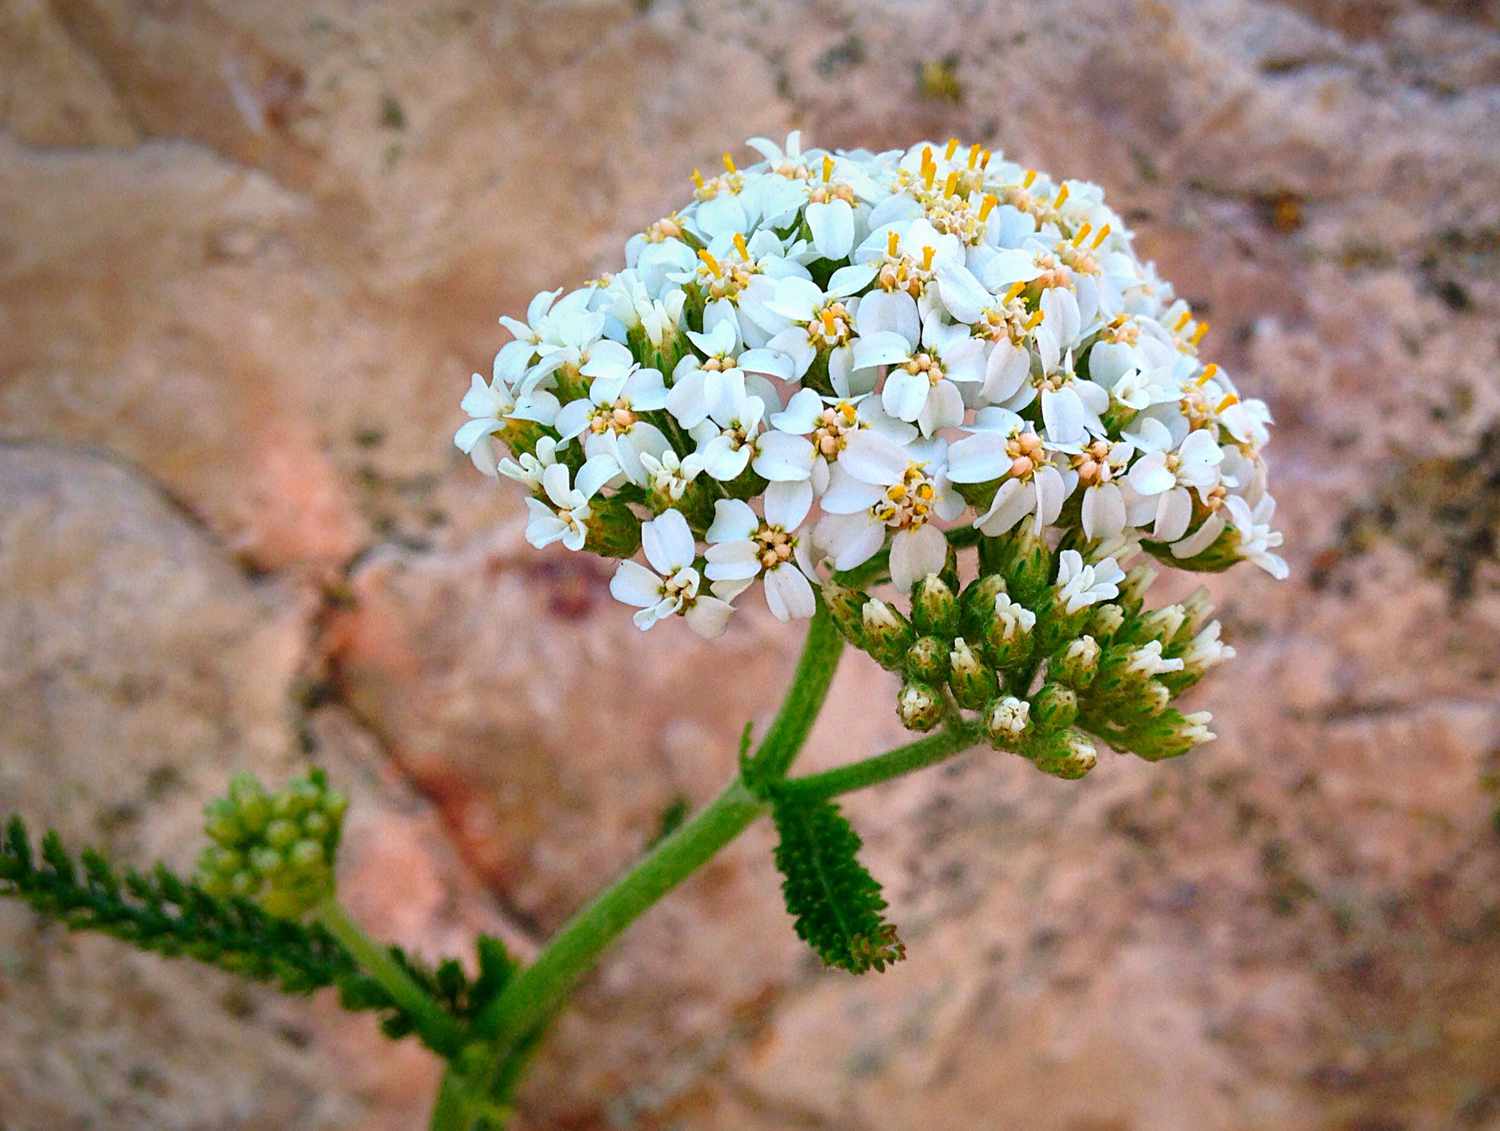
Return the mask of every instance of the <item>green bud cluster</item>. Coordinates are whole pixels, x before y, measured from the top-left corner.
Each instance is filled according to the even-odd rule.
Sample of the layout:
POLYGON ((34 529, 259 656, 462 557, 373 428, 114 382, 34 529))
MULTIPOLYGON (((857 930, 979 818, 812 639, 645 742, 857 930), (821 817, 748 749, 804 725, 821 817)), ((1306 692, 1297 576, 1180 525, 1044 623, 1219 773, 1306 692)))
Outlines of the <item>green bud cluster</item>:
POLYGON ((196 880, 206 892, 219 897, 238 896, 256 901, 266 912, 281 918, 297 918, 330 893, 334 884, 333 868, 348 799, 329 787, 324 771, 315 769, 307 777, 296 779, 274 793, 268 792, 255 776, 244 772, 233 777, 226 796, 211 801, 205 808, 205 833, 212 842, 200 854, 196 880))
POLYGON ((1176 756, 1212 738, 1206 714, 1183 714, 1171 703, 1233 651, 1222 644, 1206 593, 1200 590, 1183 602, 1150 609, 1144 600, 1158 570, 1144 562, 1129 570, 1113 589, 1089 590, 1087 604, 1061 584, 1058 554, 1028 528, 978 540, 979 577, 960 587, 952 558, 943 572, 920 578, 911 589, 909 617, 890 602, 832 581, 823 588, 824 601, 845 638, 903 679, 897 697, 897 716, 908 729, 926 732, 957 713, 972 712, 972 725, 997 749, 1019 754, 1048 774, 1070 779, 1085 775, 1097 762, 1096 740, 1151 760, 1176 756))

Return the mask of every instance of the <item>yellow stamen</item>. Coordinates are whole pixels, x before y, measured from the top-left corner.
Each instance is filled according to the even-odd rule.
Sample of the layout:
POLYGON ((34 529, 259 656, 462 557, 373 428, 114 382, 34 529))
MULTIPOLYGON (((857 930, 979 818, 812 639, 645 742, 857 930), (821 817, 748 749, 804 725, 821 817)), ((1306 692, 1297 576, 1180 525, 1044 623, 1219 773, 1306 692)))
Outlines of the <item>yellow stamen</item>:
POLYGON ((932 263, 935 253, 935 248, 929 245, 923 248, 922 270, 926 271, 931 269, 932 263))
POLYGON ((924 170, 929 165, 934 164, 933 151, 931 145, 924 146, 921 161, 921 165, 924 170))
POLYGON ((983 199, 981 205, 978 215, 979 221, 985 221, 988 215, 998 203, 997 197, 991 194, 986 194, 983 199))
POLYGON ((943 191, 944 196, 951 196, 955 193, 957 186, 959 174, 957 170, 952 170, 947 176, 943 191))
POLYGON ((906 486, 902 483, 897 483, 888 488, 886 493, 888 498, 894 501, 898 501, 905 497, 906 493, 906 486))
POLYGON ((713 255, 707 250, 703 249, 698 252, 699 257, 715 276, 722 273, 722 269, 719 263, 713 255))
POLYGON ((981 147, 974 145, 970 145, 967 163, 967 168, 971 171, 975 169, 977 163, 982 151, 981 147))
POLYGON ((960 143, 958 137, 950 137, 947 143, 945 153, 945 160, 951 160, 960 143))
POLYGON ((1055 209, 1061 209, 1068 198, 1069 192, 1069 187, 1067 183, 1063 183, 1058 191, 1053 201, 1052 207, 1055 209))
POLYGON ((1022 181, 1022 189, 1029 189, 1036 179, 1038 172, 1034 169, 1027 169, 1022 181))
POLYGON ((821 319, 827 334, 831 336, 837 334, 837 327, 832 313, 830 309, 825 308, 821 313, 821 319))
POLYGON ((1176 320, 1171 328, 1174 334, 1180 332, 1192 318, 1190 310, 1185 309, 1176 320))
POLYGON ((985 150, 982 158, 980 162, 980 168, 985 170, 993 155, 992 151, 985 150))
POLYGON ((1195 380, 1195 385, 1202 386, 1212 379, 1217 372, 1219 367, 1216 363, 1209 363, 1195 380))
POLYGON ((1043 320, 1044 314, 1042 310, 1038 309, 1030 316, 1025 324, 1024 329, 1028 331, 1033 330, 1043 320))
POLYGON ((733 174, 737 172, 736 166, 729 152, 725 151, 722 156, 722 160, 725 168, 728 173, 733 174))
POLYGON ((1080 247, 1091 231, 1092 227, 1090 223, 1085 222, 1080 228, 1071 242, 1075 248, 1080 247))
POLYGON ((1017 281, 1006 291, 1002 298, 1002 304, 1008 303, 1014 299, 1025 289, 1027 285, 1026 281, 1017 281))
POLYGON ((1190 344, 1196 347, 1209 330, 1209 323, 1206 321, 1201 321, 1189 339, 1190 344))
POLYGON ((1111 231, 1111 225, 1106 222, 1098 231, 1095 235, 1090 246, 1093 249, 1097 249, 1109 235, 1111 231))
POLYGON ((930 163, 925 165, 922 174, 925 189, 931 190, 936 171, 936 165, 930 163))
POLYGON ((894 259, 898 254, 898 237, 897 232, 893 229, 888 232, 887 247, 887 255, 894 259))
POLYGON ((1228 393, 1217 405, 1214 410, 1216 414, 1221 413, 1233 405, 1239 403, 1239 398, 1234 393, 1228 393))
POLYGON ((745 240, 743 234, 736 232, 733 237, 733 242, 736 249, 744 261, 749 262, 751 257, 745 240))
POLYGON ((704 180, 699 169, 695 167, 692 171, 692 179, 695 185, 698 189, 702 189, 704 185, 704 180))
POLYGON ((834 169, 834 161, 831 155, 824 155, 822 166, 822 179, 825 184, 831 180, 832 173, 834 169))

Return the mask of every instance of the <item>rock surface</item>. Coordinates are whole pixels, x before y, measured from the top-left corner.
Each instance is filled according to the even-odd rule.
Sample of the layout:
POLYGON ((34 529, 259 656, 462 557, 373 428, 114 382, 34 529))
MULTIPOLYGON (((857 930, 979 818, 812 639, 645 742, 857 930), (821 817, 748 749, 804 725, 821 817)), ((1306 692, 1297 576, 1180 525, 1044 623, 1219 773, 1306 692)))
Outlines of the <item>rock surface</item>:
MULTIPOLYGON (((758 614, 713 649, 665 628, 643 639, 609 600, 601 567, 521 542, 518 497, 477 477, 447 442, 466 377, 501 341, 493 320, 540 288, 607 270, 627 233, 683 195, 687 172, 748 135, 801 127, 820 143, 877 147, 954 134, 1107 187, 1164 273, 1215 324, 1209 344, 1277 413, 1274 465, 1294 575, 1280 587, 1245 571, 1211 581, 1239 659, 1198 693, 1222 738, 1178 765, 1109 758, 1083 783, 1059 783, 996 757, 977 758, 850 800, 913 956, 888 974, 859 981, 818 971, 788 928, 759 827, 630 932, 552 1034, 521 1101, 525 1127, 1162 1129, 1439 1129, 1500 1126, 1500 738, 1500 337, 1500 16, 1493 4, 1334 0, 867 6, 848 2, 301 5, 0 0, 0 555, 0 802, 134 861, 191 861, 198 808, 236 767, 285 778, 311 753, 356 797, 341 882, 360 916, 424 954, 462 953, 481 929, 529 946, 644 846, 675 799, 705 800, 731 772, 739 727, 768 719, 795 652, 795 636, 758 614)), ((371 1023, 41 926, 26 911, 0 905, 0 1122, 8 1128, 417 1127, 435 1075, 418 1047, 383 1045, 371 1023)), ((827 765, 898 740, 886 676, 851 657, 806 757, 827 765)))

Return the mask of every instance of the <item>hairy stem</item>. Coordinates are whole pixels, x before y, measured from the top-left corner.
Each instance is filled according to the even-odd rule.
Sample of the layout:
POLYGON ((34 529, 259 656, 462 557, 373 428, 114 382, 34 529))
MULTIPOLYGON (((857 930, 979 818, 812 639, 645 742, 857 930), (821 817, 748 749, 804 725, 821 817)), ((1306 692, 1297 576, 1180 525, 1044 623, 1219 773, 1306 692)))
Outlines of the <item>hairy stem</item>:
POLYGON ((392 955, 388 947, 369 937, 334 898, 330 897, 314 908, 314 916, 366 973, 383 987, 400 1007, 412 1016, 424 1038, 435 1047, 457 1051, 464 1043, 464 1032, 450 1014, 411 978, 392 955))
MULTIPOLYGON (((636 865, 563 926, 535 960, 475 1019, 475 1034, 489 1041, 501 1058, 490 1069, 482 1090, 493 1097, 505 1082, 500 1077, 516 1046, 549 1020, 584 974, 593 968, 602 952, 636 919, 735 838, 766 809, 766 802, 746 784, 751 781, 757 789, 783 777, 804 743, 823 704, 844 644, 827 610, 820 602, 783 704, 754 755, 746 758, 743 770, 713 802, 653 848, 636 865)), ((461 1092, 451 1070, 440 1097, 448 1110, 459 1113, 461 1092)))
POLYGON ((635 866, 562 927, 532 965, 526 968, 477 1019, 476 1031, 504 1049, 544 1021, 560 1006, 579 978, 594 966, 601 952, 639 916, 711 858, 762 813, 766 805, 736 778, 712 803, 660 843, 635 866))
POLYGON ((777 794, 810 800, 826 799, 885 782, 942 762, 973 746, 979 734, 974 724, 959 723, 916 741, 864 760, 823 772, 785 780, 775 787, 777 794))
POLYGON ((752 784, 773 781, 783 777, 807 738, 825 699, 843 649, 843 640, 824 604, 819 600, 817 610, 810 622, 804 648, 783 703, 757 750, 746 764, 744 778, 752 784))

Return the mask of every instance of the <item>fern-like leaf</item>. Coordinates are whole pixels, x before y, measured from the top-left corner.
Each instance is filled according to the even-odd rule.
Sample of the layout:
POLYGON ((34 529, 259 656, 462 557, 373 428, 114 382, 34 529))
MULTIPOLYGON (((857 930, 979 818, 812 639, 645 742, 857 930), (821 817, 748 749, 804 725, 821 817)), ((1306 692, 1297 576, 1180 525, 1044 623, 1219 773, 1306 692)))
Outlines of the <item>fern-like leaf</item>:
POLYGON ((826 964, 858 974, 882 970, 905 957, 905 948, 894 927, 881 914, 887 906, 878 883, 858 859, 861 839, 833 802, 779 797, 773 800, 773 818, 779 837, 774 860, 783 877, 782 890, 798 936, 808 943, 826 964))
MULTIPOLYGON (((12 816, 0 837, 0 895, 21 899, 43 916, 61 921, 71 930, 104 933, 141 949, 172 957, 186 957, 298 995, 336 986, 341 1004, 347 1010, 379 1012, 384 1033, 395 1039, 416 1031, 415 1019, 401 1010, 381 985, 366 975, 323 927, 273 917, 248 900, 212 896, 159 865, 147 875, 131 871, 119 875, 99 852, 87 850, 80 854, 81 870, 54 831, 44 835, 39 859, 22 819, 12 816)), ((450 959, 431 971, 394 946, 389 953, 415 981, 460 1019, 472 1018, 505 987, 516 966, 501 942, 482 935, 479 944, 479 976, 470 982, 458 962, 450 959)), ((433 1046, 447 1056, 458 1050, 433 1046)))

